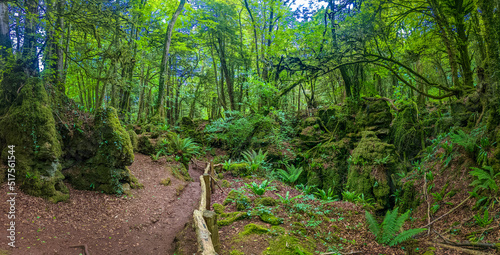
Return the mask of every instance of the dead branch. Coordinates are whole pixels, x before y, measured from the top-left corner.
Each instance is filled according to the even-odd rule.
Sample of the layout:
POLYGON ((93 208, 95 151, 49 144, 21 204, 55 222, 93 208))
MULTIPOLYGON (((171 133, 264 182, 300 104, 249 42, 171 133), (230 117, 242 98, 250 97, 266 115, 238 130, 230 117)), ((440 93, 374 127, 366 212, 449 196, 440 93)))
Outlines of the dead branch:
POLYGON ((446 213, 439 217, 433 221, 422 227, 423 228, 428 228, 426 227, 430 226, 439 220, 451 213, 455 210, 461 206, 473 196, 470 196, 467 198, 458 205, 446 213))

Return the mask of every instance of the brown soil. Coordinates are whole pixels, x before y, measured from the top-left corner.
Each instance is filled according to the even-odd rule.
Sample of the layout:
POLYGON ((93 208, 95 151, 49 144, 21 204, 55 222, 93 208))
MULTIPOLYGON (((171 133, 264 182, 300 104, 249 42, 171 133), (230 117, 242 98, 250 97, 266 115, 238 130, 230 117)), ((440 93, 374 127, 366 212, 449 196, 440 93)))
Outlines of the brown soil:
MULTIPOLYGON (((70 198, 68 202, 53 204, 41 198, 33 197, 18 191, 16 199, 16 248, 10 248, 5 234, 0 240, 0 252, 7 249, 12 255, 19 254, 54 254, 75 255, 84 254, 83 245, 87 246, 89 253, 93 255, 104 254, 174 254, 173 242, 176 235, 183 230, 187 222, 191 219, 194 208, 198 206, 200 193, 199 182, 199 176, 203 170, 196 165, 190 166, 189 172, 195 181, 191 183, 186 183, 173 177, 166 167, 165 158, 153 163, 149 157, 141 154, 136 154, 134 164, 129 168, 132 172, 144 186, 145 188, 131 191, 132 196, 123 196, 109 195, 96 192, 75 190, 70 187, 70 198), (168 186, 160 185, 160 179, 170 178, 172 183, 168 186), (180 196, 176 196, 176 188, 180 185, 186 185, 180 196)), ((8 225, 7 213, 8 209, 6 201, 1 201, 0 208, 2 216, 0 220, 2 228, 7 229, 8 225)), ((2 184, 1 192, 7 193, 7 184, 2 184)), ((191 245, 196 248, 196 242, 191 245)))

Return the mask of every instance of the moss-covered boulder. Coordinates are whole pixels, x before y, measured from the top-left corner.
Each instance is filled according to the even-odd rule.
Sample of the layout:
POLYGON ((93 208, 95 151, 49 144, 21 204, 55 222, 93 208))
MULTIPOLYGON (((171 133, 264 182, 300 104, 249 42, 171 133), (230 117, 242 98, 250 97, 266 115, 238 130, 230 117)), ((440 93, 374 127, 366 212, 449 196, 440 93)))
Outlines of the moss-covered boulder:
POLYGON ((97 113, 94 120, 94 132, 93 136, 98 145, 97 151, 95 155, 84 163, 65 172, 71 183, 78 189, 84 189, 97 190, 109 193, 115 193, 119 194, 123 193, 123 183, 132 186, 136 186, 135 179, 126 166, 131 165, 134 159, 133 149, 129 134, 120 124, 116 111, 113 107, 100 109, 97 113))
POLYGON ((375 131, 378 136, 383 139, 389 136, 390 130, 390 125, 392 121, 392 115, 389 107, 386 101, 365 101, 361 106, 359 111, 356 116, 355 122, 358 129, 358 131, 370 130, 375 131))
POLYGON ((350 138, 345 138, 335 142, 329 141, 317 146, 312 150, 311 150, 307 156, 311 158, 310 167, 306 168, 307 182, 309 186, 315 186, 318 188, 327 190, 331 187, 337 195, 340 195, 347 176, 348 169, 348 165, 347 161, 352 144, 350 138))
POLYGON ((60 143, 60 138, 55 127, 55 122, 49 100, 46 92, 40 80, 33 78, 28 80, 6 112, 0 119, 0 136, 1 154, 2 160, 6 161, 9 155, 9 145, 15 145, 13 154, 16 161, 16 182, 27 194, 44 197, 54 202, 63 201, 69 198, 67 187, 61 182, 64 178, 61 172, 61 162, 62 151, 60 143))
POLYGON ((259 217, 262 221, 268 223, 272 225, 279 225, 283 223, 285 221, 281 218, 277 217, 272 214, 267 212, 264 212, 260 214, 259 217))
POLYGON ((128 132, 131 142, 134 152, 138 150, 138 136, 133 130, 129 130, 128 132))
POLYGON ((138 147, 137 151, 141 153, 146 155, 150 155, 155 153, 155 149, 148 136, 144 135, 138 137, 138 142, 137 147, 138 147))
POLYGON ((383 142, 379 139, 373 131, 363 131, 362 138, 358 145, 354 150, 349 160, 349 166, 347 182, 347 186, 349 190, 365 195, 366 198, 373 198, 376 204, 375 208, 380 210, 388 207, 392 184, 390 176, 392 174, 395 163, 394 149, 394 145, 383 142))
POLYGON ((263 255, 286 254, 301 254, 312 255, 316 247, 316 243, 313 239, 309 237, 305 238, 298 238, 293 236, 287 235, 281 235, 269 241, 269 247, 262 253, 263 255))
POLYGON ((243 237, 254 234, 265 234, 269 232, 269 229, 264 226, 252 223, 251 223, 244 226, 244 230, 239 233, 238 234, 239 237, 243 237))
POLYGON ((238 220, 241 220, 247 218, 249 216, 247 212, 234 212, 230 213, 224 213, 220 215, 220 218, 217 223, 220 226, 227 226, 238 220))
POLYGON ((276 199, 269 197, 260 197, 262 198, 257 198, 254 200, 254 204, 257 206, 261 205, 264 206, 274 206, 278 203, 276 199))
POLYGON ((241 162, 243 163, 235 163, 230 165, 228 170, 232 173, 233 176, 245 176, 248 174, 249 164, 245 162, 241 162))

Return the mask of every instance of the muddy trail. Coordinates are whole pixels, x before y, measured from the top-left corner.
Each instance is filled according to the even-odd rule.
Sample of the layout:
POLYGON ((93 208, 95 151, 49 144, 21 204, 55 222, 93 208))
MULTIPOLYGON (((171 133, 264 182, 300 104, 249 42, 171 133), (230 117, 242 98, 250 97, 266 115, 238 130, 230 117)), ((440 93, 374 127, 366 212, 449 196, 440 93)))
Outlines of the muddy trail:
MULTIPOLYGON (((145 187, 132 192, 132 196, 124 196, 108 195, 92 191, 73 190, 70 186, 70 199, 66 202, 55 204, 49 202, 41 198, 27 195, 19 191, 16 198, 16 248, 10 248, 5 237, 0 239, 0 251, 7 250, 11 255, 22 254, 58 254, 71 255, 85 254, 85 246, 90 254, 94 255, 105 254, 173 254, 175 249, 173 242, 176 235, 183 230, 184 226, 192 217, 193 210, 198 205, 200 193, 199 178, 203 171, 203 164, 190 164, 189 173, 195 182, 184 182, 173 177, 164 158, 154 163, 147 155, 135 154, 135 161, 130 167, 131 171, 145 187), (169 178, 172 182, 167 186, 161 185, 159 180, 169 178), (184 187, 178 197, 176 194, 180 187, 184 187)), ((0 203, 1 221, 3 228, 8 229, 7 213, 9 208, 5 201, 0 203)), ((1 188, 3 193, 7 194, 7 185, 3 184, 1 188)))

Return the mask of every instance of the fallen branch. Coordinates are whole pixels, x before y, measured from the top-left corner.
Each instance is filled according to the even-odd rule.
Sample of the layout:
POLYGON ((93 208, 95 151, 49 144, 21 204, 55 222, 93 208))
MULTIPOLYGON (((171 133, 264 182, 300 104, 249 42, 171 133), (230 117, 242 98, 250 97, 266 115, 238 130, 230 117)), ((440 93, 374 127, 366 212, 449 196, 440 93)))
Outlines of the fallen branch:
POLYGON ((426 227, 430 226, 439 220, 451 213, 455 210, 461 206, 473 196, 470 196, 467 198, 458 205, 446 213, 439 217, 433 221, 422 227, 420 228, 428 228, 426 227))
POLYGON ((480 252, 481 251, 472 250, 455 246, 442 243, 434 242, 426 242, 426 244, 432 247, 433 246, 439 246, 443 248, 450 249, 458 252, 456 253, 458 254, 462 254, 481 255, 488 255, 488 253, 480 252))
POLYGON ((468 247, 486 249, 497 249, 497 245, 496 244, 488 243, 477 243, 465 242, 461 243, 452 241, 444 237, 440 234, 437 231, 433 230, 436 234, 444 240, 446 244, 447 244, 458 247, 468 247))
POLYGON ((389 102, 391 106, 394 110, 399 112, 401 110, 397 108, 394 104, 394 100, 384 97, 377 98, 369 97, 362 97, 362 99, 363 99, 371 101, 384 101, 389 102))

